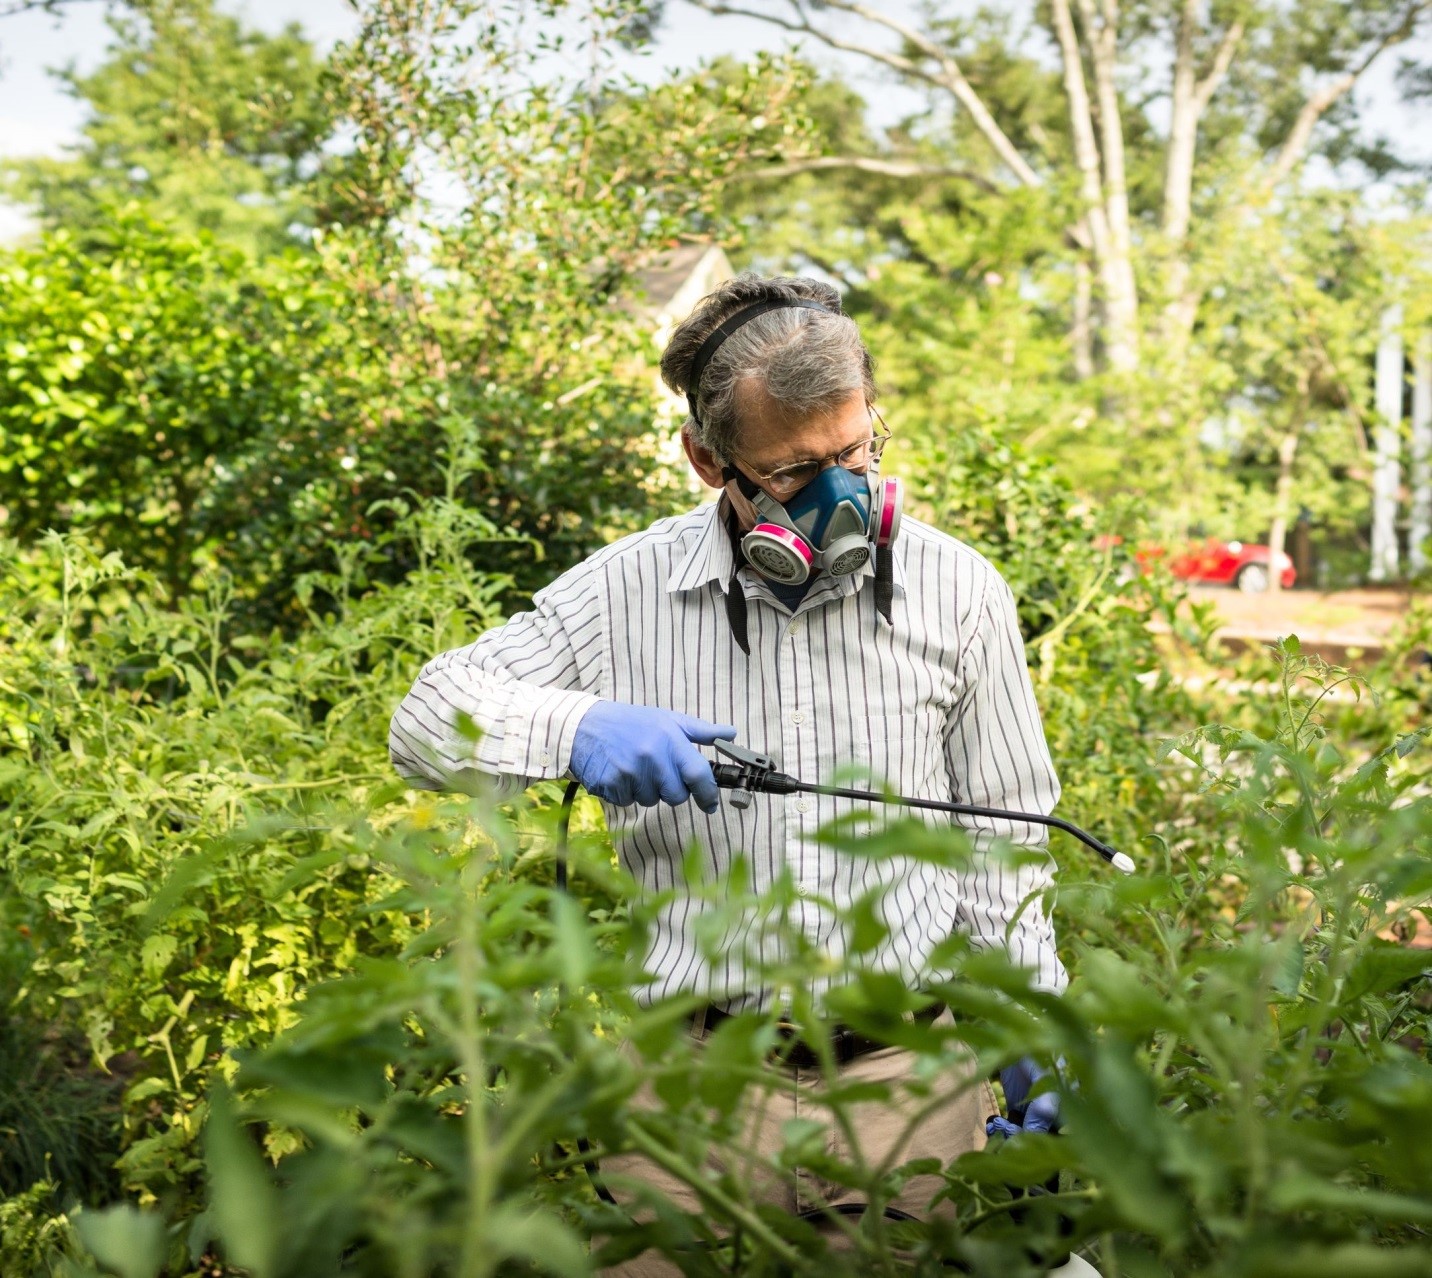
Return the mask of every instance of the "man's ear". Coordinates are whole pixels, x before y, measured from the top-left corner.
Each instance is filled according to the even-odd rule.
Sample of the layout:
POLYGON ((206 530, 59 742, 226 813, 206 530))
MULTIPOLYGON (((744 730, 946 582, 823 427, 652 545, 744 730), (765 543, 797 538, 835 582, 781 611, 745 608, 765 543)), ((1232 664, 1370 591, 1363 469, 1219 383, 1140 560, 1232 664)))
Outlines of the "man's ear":
POLYGON ((689 427, 684 427, 681 434, 683 448, 691 465, 703 482, 713 488, 719 489, 725 487, 726 481, 722 478, 723 464, 715 453, 697 441, 689 427))

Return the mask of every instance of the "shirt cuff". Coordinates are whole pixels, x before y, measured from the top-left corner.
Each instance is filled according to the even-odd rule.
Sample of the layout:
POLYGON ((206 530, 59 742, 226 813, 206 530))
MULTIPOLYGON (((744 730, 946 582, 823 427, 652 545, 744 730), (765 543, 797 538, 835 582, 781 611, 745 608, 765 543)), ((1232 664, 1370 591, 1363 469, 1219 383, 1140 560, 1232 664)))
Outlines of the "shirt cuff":
POLYGON ((530 686, 516 690, 503 726, 501 768, 502 772, 534 779, 555 779, 565 775, 569 768, 573 741, 581 718, 601 699, 586 692, 530 686))

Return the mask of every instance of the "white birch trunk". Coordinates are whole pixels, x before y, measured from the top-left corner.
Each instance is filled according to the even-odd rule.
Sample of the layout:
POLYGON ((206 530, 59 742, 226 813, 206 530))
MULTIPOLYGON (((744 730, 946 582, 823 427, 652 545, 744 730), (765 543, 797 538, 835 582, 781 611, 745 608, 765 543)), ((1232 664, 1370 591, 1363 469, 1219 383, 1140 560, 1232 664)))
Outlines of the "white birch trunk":
POLYGON ((1403 313, 1400 305, 1387 307, 1382 316, 1382 334, 1377 351, 1375 373, 1375 393, 1378 421, 1374 433, 1374 468, 1373 475, 1370 579, 1375 582, 1393 581, 1400 571, 1396 523, 1400 477, 1400 432, 1403 392, 1404 352, 1401 331, 1403 313))
POLYGON ((1290 428, 1279 442, 1278 452, 1279 468, 1275 489, 1274 506, 1269 539, 1269 593, 1281 592, 1281 566, 1285 553, 1291 501, 1295 459, 1300 437, 1300 423, 1290 428))
POLYGON ((1128 296, 1127 281, 1132 278, 1130 263, 1121 267, 1116 260, 1102 185, 1102 166, 1091 103, 1084 75, 1082 55, 1068 0, 1052 0, 1052 20, 1060 47, 1076 162, 1094 261, 1102 289, 1105 350, 1110 368, 1121 373, 1135 370, 1138 362, 1136 297, 1128 296))
POLYGON ((1134 266, 1121 110, 1116 78, 1119 13, 1118 0, 1102 0, 1102 16, 1096 16, 1093 0, 1079 0, 1094 73, 1103 178, 1103 199, 1109 231, 1109 264, 1106 273, 1106 310, 1128 348, 1117 365, 1111 352, 1110 364, 1117 369, 1130 370, 1138 367, 1140 338, 1138 294, 1134 266))
MULTIPOLYGON (((1186 0, 1178 23, 1171 95, 1171 112, 1162 215, 1162 230, 1174 255, 1172 266, 1182 266, 1185 283, 1188 263, 1182 247, 1190 224, 1192 186, 1198 124, 1195 97, 1194 41, 1198 25, 1199 0, 1186 0)), ((1170 279, 1170 297, 1181 296, 1170 279)))
POLYGON ((1418 341, 1413 368, 1414 377, 1411 446, 1411 493, 1409 539, 1409 568, 1414 573, 1425 572, 1429 565, 1429 541, 1432 537, 1432 333, 1423 333, 1418 341))

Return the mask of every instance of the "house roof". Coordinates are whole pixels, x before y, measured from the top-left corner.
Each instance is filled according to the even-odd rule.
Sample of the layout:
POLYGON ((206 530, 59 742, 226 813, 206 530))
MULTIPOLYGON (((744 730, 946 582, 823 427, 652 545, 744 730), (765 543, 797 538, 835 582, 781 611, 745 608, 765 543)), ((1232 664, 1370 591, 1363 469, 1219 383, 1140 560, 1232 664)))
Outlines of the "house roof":
POLYGON ((648 266, 635 274, 635 284, 645 293, 644 306, 661 325, 685 318, 703 296, 734 273, 724 251, 717 244, 699 243, 682 243, 654 257, 648 266))

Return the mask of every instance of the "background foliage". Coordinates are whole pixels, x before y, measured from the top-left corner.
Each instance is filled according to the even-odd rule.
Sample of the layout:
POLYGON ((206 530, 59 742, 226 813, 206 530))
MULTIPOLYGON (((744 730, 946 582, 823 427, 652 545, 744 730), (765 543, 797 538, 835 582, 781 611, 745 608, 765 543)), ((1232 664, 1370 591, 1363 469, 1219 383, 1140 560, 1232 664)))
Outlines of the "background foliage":
MULTIPOLYGON (((1310 507, 1329 536, 1356 537, 1365 493, 1371 333, 1391 282, 1424 270, 1425 226, 1412 202, 1374 215, 1355 187, 1302 184, 1294 175, 1275 203, 1247 186, 1298 116, 1292 76, 1345 71, 1397 5, 1300 34, 1273 6, 1215 5, 1194 47, 1206 69, 1221 31, 1241 22, 1248 54, 1211 102, 1183 258, 1161 238, 1166 140, 1135 84, 1120 86, 1134 252, 1145 317, 1186 267, 1194 317, 1176 359, 1146 333, 1137 367, 1117 366, 1085 250, 1065 232, 1081 213, 1074 125, 1057 64, 1009 11, 953 19, 935 7, 932 34, 1048 178, 1011 183, 966 114, 936 107, 877 137, 862 100, 829 71, 788 55, 716 63, 649 88, 619 75, 616 53, 646 37, 662 6, 603 3, 364 3, 353 39, 321 58, 298 32, 262 37, 204 0, 144 0, 117 13, 112 58, 92 75, 68 77, 92 113, 83 144, 65 162, 26 166, 12 176, 46 225, 0 258, 0 1273, 588 1273, 593 1239, 606 1260, 653 1245, 694 1272, 1040 1272, 1069 1244, 1084 1247, 1109 1275, 1428 1273, 1428 620, 1414 610, 1372 679, 1372 690, 1286 643, 1199 691, 1181 677, 1210 655, 1208 618, 1127 559, 1143 528, 1234 533, 1310 507), (821 1238, 750 1200, 749 1177, 714 1183, 701 1219, 655 1206, 637 1228, 592 1195, 574 1144, 647 1149, 695 1182, 702 1151, 736 1142, 736 1104, 760 1085, 772 1028, 738 1017, 694 1055, 680 1002, 638 1010, 629 994, 648 912, 614 867, 595 809, 579 808, 575 896, 551 890, 554 793, 520 804, 449 803, 408 792, 390 778, 385 721, 432 653, 468 640, 600 543, 690 503, 653 405, 655 350, 642 275, 675 244, 716 240, 763 269, 817 270, 840 282, 877 361, 916 510, 991 556, 1014 588, 1064 809, 1140 860, 1140 873, 1116 880, 1057 843, 1057 911, 1070 993, 1056 1000, 951 941, 957 1030, 912 1032, 891 1019, 908 996, 858 968, 871 916, 850 918, 856 961, 825 1014, 799 1003, 813 955, 792 941, 770 974, 808 1017, 824 1014, 905 1040, 934 1070, 962 1045, 991 1070, 1026 1052, 1064 1061, 1068 1132, 989 1150, 941 1170, 957 1213, 914 1238, 877 1226, 826 1256, 821 1238), (663 1108, 643 1117, 629 1102, 653 1078, 663 1108), (739 1224, 741 1257, 715 1238, 717 1222, 739 1224)), ((1413 173, 1360 132, 1352 99, 1330 110, 1308 142, 1322 158, 1412 189, 1413 173)), ((958 860, 957 837, 911 825, 828 832, 845 854, 958 860)), ((875 1202, 914 1169, 833 1165, 800 1127, 781 1161, 863 1188, 875 1202)), ((1177 6, 1133 5, 1117 46, 1152 69, 1178 26, 1177 6)), ((779 914, 789 883, 751 901, 741 882, 689 885, 717 906, 779 914)))

